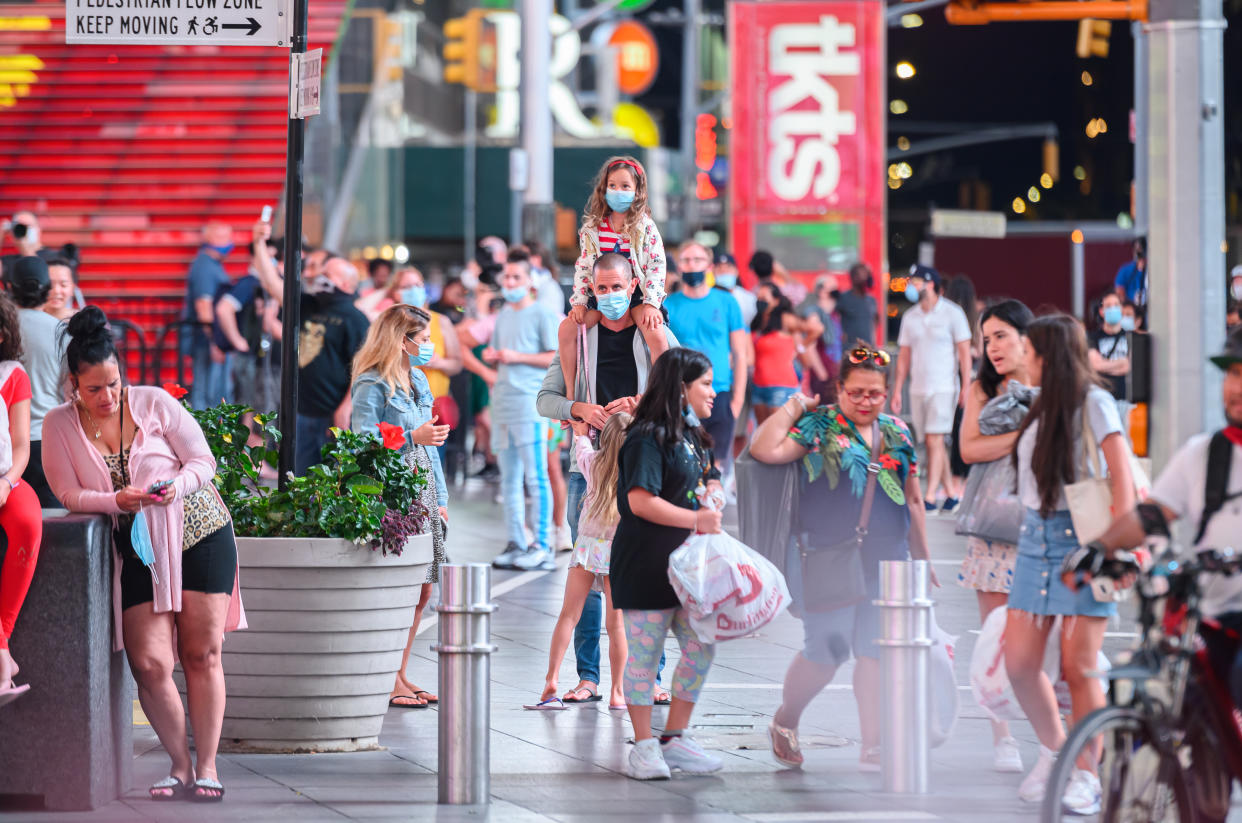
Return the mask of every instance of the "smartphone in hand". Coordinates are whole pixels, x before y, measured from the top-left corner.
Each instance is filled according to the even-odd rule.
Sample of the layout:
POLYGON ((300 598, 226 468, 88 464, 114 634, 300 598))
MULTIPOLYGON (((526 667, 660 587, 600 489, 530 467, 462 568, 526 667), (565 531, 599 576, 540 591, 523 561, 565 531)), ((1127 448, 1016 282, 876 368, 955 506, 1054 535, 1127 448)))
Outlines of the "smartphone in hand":
POLYGON ((272 218, 273 210, 271 205, 264 205, 262 208, 260 220, 264 223, 270 223, 272 218))
POLYGON ((162 500, 169 492, 172 484, 171 480, 155 482, 147 491, 148 495, 155 500, 162 500))

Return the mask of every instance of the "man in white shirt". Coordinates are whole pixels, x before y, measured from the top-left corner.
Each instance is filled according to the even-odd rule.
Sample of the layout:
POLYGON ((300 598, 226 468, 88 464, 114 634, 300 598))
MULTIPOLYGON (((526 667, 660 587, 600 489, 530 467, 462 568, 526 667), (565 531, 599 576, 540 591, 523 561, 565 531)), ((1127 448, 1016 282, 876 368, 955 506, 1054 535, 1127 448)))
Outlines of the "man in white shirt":
POLYGON ((970 343, 972 336, 968 321, 962 309, 951 301, 941 299, 942 279, 935 269, 917 264, 911 268, 909 283, 919 293, 917 303, 903 315, 900 331, 896 378, 891 403, 893 413, 899 415, 902 410, 902 392, 906 379, 910 378, 910 414, 916 435, 923 439, 927 453, 928 481, 925 502, 927 512, 936 512, 937 491, 943 486, 946 498, 943 511, 951 512, 957 504, 960 491, 953 488, 955 481, 951 473, 946 438, 952 431, 955 408, 964 404, 971 377, 970 343))
POLYGON ((757 313, 757 296, 740 285, 738 269, 735 258, 727 251, 717 249, 714 253, 714 261, 712 269, 715 285, 729 292, 738 303, 741 310, 743 323, 748 329, 757 313))
MULTIPOLYGON (((1167 523, 1179 519, 1186 520, 1194 531, 1193 550, 1242 548, 1242 329, 1235 329, 1227 339, 1225 351, 1210 360, 1225 372, 1222 389, 1226 426, 1222 431, 1194 436, 1171 458, 1150 492, 1148 502, 1119 517, 1092 547, 1109 552, 1142 544, 1148 535, 1167 533, 1167 523), (1204 512, 1211 500, 1213 511, 1204 512)), ((1226 615, 1225 624, 1242 629, 1242 575, 1204 575, 1201 609, 1209 618, 1226 615)), ((1235 702, 1242 707, 1242 659, 1235 660, 1231 674, 1231 689, 1235 702)))

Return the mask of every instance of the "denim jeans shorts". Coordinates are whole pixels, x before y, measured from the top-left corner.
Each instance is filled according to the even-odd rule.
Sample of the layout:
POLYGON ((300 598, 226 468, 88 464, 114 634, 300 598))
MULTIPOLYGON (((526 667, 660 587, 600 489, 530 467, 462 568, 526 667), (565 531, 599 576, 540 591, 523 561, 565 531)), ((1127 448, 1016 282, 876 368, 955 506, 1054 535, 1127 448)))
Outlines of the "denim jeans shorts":
POLYGON ((776 386, 763 387, 755 386, 752 393, 752 402, 757 405, 777 407, 783 404, 800 389, 796 386, 792 387, 776 386))
POLYGON ((1065 557, 1080 545, 1068 510, 1056 512, 1044 519, 1036 510, 1028 509, 1022 524, 1008 605, 1010 610, 1019 610, 1036 615, 1074 615, 1100 617, 1110 617, 1117 611, 1115 602, 1100 602, 1095 599, 1089 587, 1082 587, 1076 592, 1070 590, 1061 580, 1061 565, 1065 557))

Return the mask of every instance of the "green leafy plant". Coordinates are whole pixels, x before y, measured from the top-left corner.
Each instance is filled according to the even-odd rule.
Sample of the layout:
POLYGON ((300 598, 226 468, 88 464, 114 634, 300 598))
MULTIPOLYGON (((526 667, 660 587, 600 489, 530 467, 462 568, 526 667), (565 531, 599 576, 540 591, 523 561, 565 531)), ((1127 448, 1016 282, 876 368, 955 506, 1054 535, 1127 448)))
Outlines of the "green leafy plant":
MULTIPOLYGON (((262 465, 278 463, 278 453, 266 444, 280 442, 275 414, 256 414, 245 405, 223 404, 204 410, 188 409, 199 425, 218 464, 214 484, 233 516, 236 535, 259 537, 336 537, 399 556, 408 537, 427 531, 430 514, 418 499, 430 477, 408 466, 399 449, 405 434, 397 426, 371 434, 332 429, 333 439, 322 449, 322 463, 310 467, 302 477, 290 476, 283 489, 270 488, 263 482, 262 465), (265 439, 263 445, 248 445, 252 431, 265 439)), ((181 388, 170 384, 164 387, 179 399, 181 388)))

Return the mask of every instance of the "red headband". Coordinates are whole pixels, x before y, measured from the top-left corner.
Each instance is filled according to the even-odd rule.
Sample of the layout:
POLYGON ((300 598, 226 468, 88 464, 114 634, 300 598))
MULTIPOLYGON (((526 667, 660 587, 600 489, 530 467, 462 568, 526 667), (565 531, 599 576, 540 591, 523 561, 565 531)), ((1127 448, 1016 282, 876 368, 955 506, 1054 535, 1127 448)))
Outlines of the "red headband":
POLYGON ((610 164, 609 171, 615 169, 615 167, 623 165, 631 167, 635 172, 639 179, 641 179, 643 175, 643 171, 639 165, 633 161, 623 159, 621 160, 617 160, 610 164))

